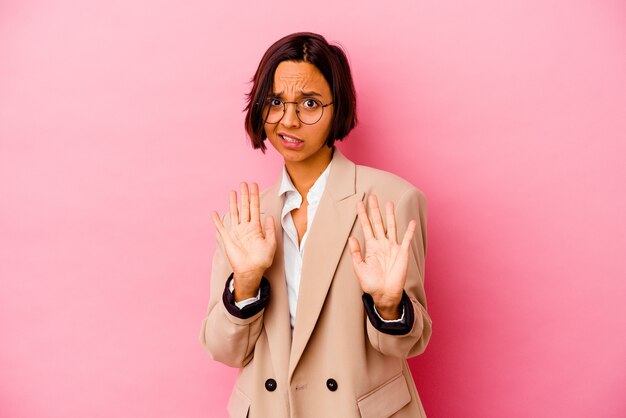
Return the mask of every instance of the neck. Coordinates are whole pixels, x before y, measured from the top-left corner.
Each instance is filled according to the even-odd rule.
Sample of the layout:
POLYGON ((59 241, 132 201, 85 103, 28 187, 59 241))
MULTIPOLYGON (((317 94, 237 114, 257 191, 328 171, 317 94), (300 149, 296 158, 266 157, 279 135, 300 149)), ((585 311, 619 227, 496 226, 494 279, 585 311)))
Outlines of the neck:
POLYGON ((307 161, 293 162, 285 161, 285 166, 293 184, 300 194, 301 196, 305 197, 309 190, 331 162, 334 149, 328 148, 328 152, 323 153, 320 157, 312 161, 307 161))

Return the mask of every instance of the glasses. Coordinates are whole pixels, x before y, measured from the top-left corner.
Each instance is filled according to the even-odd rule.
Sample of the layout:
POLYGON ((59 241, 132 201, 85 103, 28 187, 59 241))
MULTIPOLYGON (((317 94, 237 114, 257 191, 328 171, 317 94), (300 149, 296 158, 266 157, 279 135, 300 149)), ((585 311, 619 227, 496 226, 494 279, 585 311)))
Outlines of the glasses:
POLYGON ((291 103, 296 105, 296 114, 298 118, 303 124, 310 125, 317 123, 323 116, 324 108, 334 103, 332 102, 323 105, 319 100, 311 98, 305 98, 295 102, 283 101, 277 98, 271 98, 267 100, 265 115, 265 123, 272 124, 278 124, 282 119, 286 110, 286 105, 291 103))

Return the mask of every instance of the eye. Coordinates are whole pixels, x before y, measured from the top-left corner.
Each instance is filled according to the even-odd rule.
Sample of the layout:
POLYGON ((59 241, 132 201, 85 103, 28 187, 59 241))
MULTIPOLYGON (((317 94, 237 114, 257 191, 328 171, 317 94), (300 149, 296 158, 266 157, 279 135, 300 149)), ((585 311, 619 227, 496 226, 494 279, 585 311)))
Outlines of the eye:
POLYGON ((270 106, 276 107, 278 106, 282 106, 282 102, 280 99, 276 98, 270 98, 269 101, 270 106))
POLYGON ((321 105, 317 100, 310 98, 306 98, 301 101, 301 106, 305 109, 311 110, 316 108, 321 105))

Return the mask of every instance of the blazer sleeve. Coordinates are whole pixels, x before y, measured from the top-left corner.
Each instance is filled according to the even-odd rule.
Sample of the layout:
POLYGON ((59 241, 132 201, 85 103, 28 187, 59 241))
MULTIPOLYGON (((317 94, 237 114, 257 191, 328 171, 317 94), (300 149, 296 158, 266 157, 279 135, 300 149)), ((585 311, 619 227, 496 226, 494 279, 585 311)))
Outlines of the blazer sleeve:
MULTIPOLYGON (((429 341, 432 331, 432 322, 428 313, 424 285, 424 267, 426 251, 426 230, 427 210, 425 197, 422 192, 414 187, 405 192, 396 205, 395 214, 399 240, 401 240, 410 220, 414 219, 417 223, 415 233, 410 248, 407 275, 402 302, 404 306, 406 319, 410 321, 407 326, 397 325, 397 328, 386 326, 376 322, 368 311, 367 330, 368 338, 373 347, 383 354, 401 358, 408 358, 421 354, 425 349, 429 341)), ((364 301, 367 311, 367 302, 364 297, 364 301)))
MULTIPOLYGON (((234 304, 234 300, 227 287, 229 281, 232 277, 232 269, 225 253, 223 245, 220 239, 216 239, 216 247, 212 262, 210 294, 207 313, 202 322, 199 339, 211 358, 232 367, 242 368, 252 359, 255 344, 261 332, 263 319, 264 307, 269 295, 269 284, 266 279, 262 279, 261 290, 261 306, 255 306, 260 303, 255 301, 254 306, 244 308, 240 310, 234 304)), ((228 224, 228 216, 225 217, 224 224, 228 224)))

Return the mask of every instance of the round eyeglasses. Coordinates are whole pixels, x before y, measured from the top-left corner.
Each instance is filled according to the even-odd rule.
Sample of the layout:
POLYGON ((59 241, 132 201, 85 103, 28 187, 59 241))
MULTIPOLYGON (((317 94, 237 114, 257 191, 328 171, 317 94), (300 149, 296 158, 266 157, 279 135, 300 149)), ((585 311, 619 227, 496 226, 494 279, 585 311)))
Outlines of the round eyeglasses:
POLYGON ((265 116, 265 123, 272 124, 278 124, 285 114, 287 104, 296 104, 296 114, 298 118, 303 124, 310 125, 317 123, 322 117, 325 108, 335 102, 330 102, 326 104, 322 104, 319 100, 312 98, 304 98, 296 102, 283 101, 280 99, 274 97, 267 100, 266 109, 264 110, 265 116))

